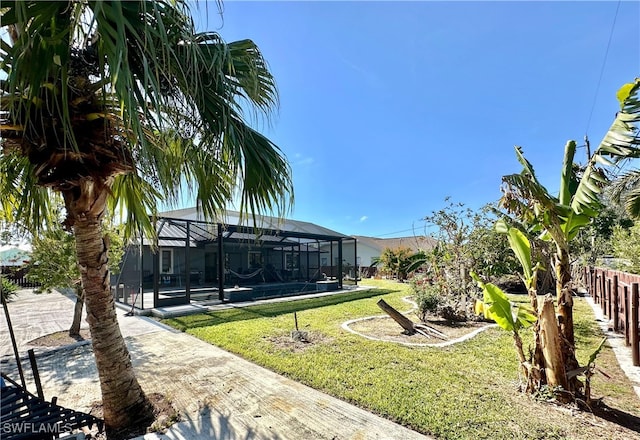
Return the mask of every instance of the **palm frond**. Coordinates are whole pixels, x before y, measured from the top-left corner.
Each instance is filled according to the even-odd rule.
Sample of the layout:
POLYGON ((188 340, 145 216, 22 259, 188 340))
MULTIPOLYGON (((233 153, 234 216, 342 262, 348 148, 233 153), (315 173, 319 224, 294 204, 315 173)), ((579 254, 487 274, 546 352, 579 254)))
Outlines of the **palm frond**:
POLYGON ((0 203, 6 221, 14 222, 20 219, 23 226, 29 231, 38 231, 50 224, 53 220, 52 215, 50 189, 37 185, 33 167, 25 157, 15 152, 7 153, 3 151, 0 155, 0 203), (27 217, 21 214, 26 212, 30 213, 27 217))
POLYGON ((622 203, 629 214, 633 217, 637 218, 640 213, 640 169, 633 169, 624 173, 611 183, 610 187, 612 200, 617 203, 622 203))
POLYGON ((156 205, 158 201, 162 199, 162 194, 157 191, 154 187, 135 173, 128 173, 130 174, 120 175, 115 178, 111 189, 111 196, 108 200, 109 211, 122 221, 125 240, 139 236, 141 232, 150 237, 155 237, 155 229, 152 223, 151 218, 157 213, 156 205))
POLYGON ((122 194, 127 218, 152 233, 148 216, 155 208, 155 199, 174 203, 186 192, 194 195, 205 215, 211 218, 222 213, 239 186, 241 209, 255 213, 263 210, 285 212, 292 206, 293 194, 289 165, 280 149, 247 124, 245 112, 252 110, 268 116, 279 105, 275 82, 258 47, 249 39, 226 44, 217 32, 196 33, 187 1, 139 1, 37 2, 3 3, 3 24, 15 26, 15 42, 1 42, 2 59, 0 67, 8 76, 0 85, 3 94, 2 135, 9 140, 2 145, 37 160, 34 184, 47 185, 65 191, 77 184, 69 175, 114 181, 113 198, 122 194), (123 178, 123 172, 136 175, 123 178))

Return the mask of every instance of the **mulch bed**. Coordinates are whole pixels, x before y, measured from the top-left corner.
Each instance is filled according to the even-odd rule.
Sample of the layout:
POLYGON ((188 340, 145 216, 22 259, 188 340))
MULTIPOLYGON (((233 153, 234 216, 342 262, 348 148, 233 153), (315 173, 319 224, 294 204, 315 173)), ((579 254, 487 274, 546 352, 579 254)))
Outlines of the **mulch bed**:
POLYGON ((68 330, 57 332, 42 336, 28 342, 28 345, 42 347, 57 347, 74 344, 75 343, 90 340, 91 337, 89 329, 80 329, 80 336, 74 336, 76 337, 69 336, 68 330))

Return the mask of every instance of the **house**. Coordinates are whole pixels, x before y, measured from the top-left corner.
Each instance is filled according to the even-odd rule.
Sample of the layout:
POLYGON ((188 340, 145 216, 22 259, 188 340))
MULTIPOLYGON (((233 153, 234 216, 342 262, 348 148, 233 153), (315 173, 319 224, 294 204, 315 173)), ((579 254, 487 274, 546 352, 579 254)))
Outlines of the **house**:
MULTIPOLYGON (((394 238, 380 238, 361 236, 353 236, 357 242, 357 262, 362 272, 366 271, 370 266, 374 264, 381 255, 385 249, 390 248, 390 249, 407 248, 414 252, 433 249, 437 245, 437 240, 428 236, 413 236, 394 238)), ((345 252, 349 255, 351 243, 346 245, 345 252)))
POLYGON ((22 245, 16 246, 8 245, 0 246, 0 274, 5 277, 13 283, 21 287, 34 287, 37 285, 26 278, 27 270, 25 265, 30 261, 31 255, 31 249, 30 245, 22 245))
POLYGON ((155 242, 145 237, 127 249, 118 275, 112 276, 112 288, 117 300, 141 308, 188 304, 194 299, 245 300, 290 295, 294 293, 341 289, 345 283, 343 267, 355 266, 356 261, 343 253, 344 243, 352 243, 352 249, 356 250, 355 239, 312 223, 266 216, 243 218, 237 212, 229 211, 216 222, 205 221, 200 211, 195 208, 161 212, 156 219, 157 236, 155 242))

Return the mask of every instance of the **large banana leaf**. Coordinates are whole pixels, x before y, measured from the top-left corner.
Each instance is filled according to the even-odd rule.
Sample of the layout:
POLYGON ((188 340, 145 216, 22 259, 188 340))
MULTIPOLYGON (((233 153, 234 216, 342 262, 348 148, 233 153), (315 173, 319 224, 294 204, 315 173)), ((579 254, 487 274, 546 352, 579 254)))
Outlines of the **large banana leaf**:
POLYGON ((533 271, 531 255, 531 246, 529 240, 523 232, 514 227, 509 226, 504 219, 501 219, 496 222, 495 227, 496 231, 507 235, 511 250, 513 251, 522 266, 523 274, 523 279, 528 289, 529 288, 534 274, 533 271))
POLYGON ((518 332, 521 328, 525 328, 529 326, 537 320, 537 318, 533 311, 526 307, 521 305, 512 305, 505 293, 498 287, 491 283, 485 283, 472 271, 471 275, 478 285, 483 291, 483 302, 476 305, 476 311, 482 311, 487 318, 492 319, 503 329, 509 331, 518 332))
MULTIPOLYGON (((597 168, 596 164, 613 165, 627 159, 640 157, 640 139, 639 135, 640 113, 640 77, 633 82, 622 86, 616 95, 621 107, 614 121, 588 163, 571 203, 573 210, 578 213, 589 213, 597 199, 606 179, 603 171, 597 168)), ((640 198, 635 193, 630 205, 637 204, 638 208, 636 212, 640 212, 640 198)))

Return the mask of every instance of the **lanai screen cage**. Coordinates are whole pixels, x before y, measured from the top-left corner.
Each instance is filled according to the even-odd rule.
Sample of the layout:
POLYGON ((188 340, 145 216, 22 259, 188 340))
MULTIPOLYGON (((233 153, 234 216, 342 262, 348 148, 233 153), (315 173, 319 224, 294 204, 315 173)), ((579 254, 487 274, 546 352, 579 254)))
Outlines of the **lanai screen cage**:
POLYGON ((357 284, 357 248, 355 239, 311 223, 261 216, 242 221, 236 212, 227 213, 224 223, 204 222, 194 208, 163 213, 157 220, 157 244, 146 238, 139 239, 137 243, 127 248, 119 274, 112 276, 112 289, 117 301, 142 309, 189 303, 193 301, 238 301, 342 289, 346 285, 357 284))

